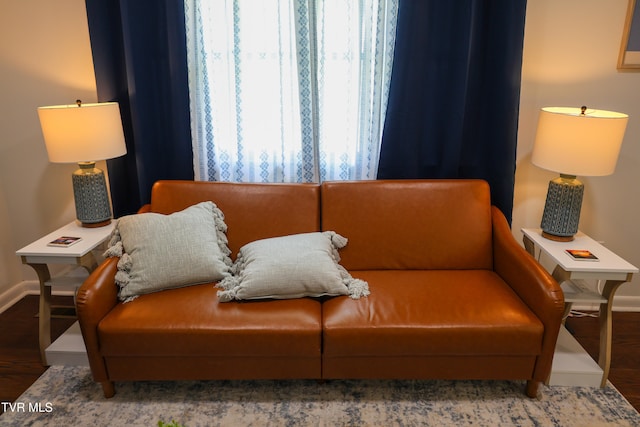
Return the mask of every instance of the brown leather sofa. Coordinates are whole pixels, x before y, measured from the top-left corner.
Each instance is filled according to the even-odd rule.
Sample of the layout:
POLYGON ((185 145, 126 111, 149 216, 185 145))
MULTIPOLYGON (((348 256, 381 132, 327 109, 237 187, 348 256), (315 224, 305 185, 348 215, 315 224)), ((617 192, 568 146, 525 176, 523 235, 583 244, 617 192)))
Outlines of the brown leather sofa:
POLYGON ((94 379, 101 383, 106 398, 115 394, 114 382, 138 380, 300 379, 366 378, 371 379, 493 379, 526 381, 526 395, 536 397, 539 383, 548 379, 563 309, 563 295, 559 286, 523 248, 516 242, 502 213, 490 203, 489 186, 480 180, 326 182, 322 184, 250 184, 179 181, 160 181, 153 186, 151 204, 140 210, 168 214, 210 199, 224 212, 232 258, 243 245, 257 239, 330 229, 350 239, 341 253, 341 263, 354 277, 368 281, 371 296, 355 300, 346 296, 219 303, 213 283, 150 293, 125 304, 118 301, 115 280, 117 258, 108 258, 82 285, 75 301, 94 379))

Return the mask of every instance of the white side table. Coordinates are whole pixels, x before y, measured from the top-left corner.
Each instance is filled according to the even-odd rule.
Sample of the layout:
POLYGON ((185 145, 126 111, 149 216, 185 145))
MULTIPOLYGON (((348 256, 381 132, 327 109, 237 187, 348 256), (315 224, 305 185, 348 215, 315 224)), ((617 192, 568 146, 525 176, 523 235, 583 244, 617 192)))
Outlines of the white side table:
POLYGON ((40 285, 39 314, 39 345, 43 364, 47 365, 46 350, 51 343, 51 291, 53 286, 79 286, 84 278, 71 274, 67 277, 51 277, 48 264, 65 264, 79 266, 90 272, 97 267, 97 261, 92 251, 108 239, 114 227, 114 222, 106 226, 95 228, 84 228, 75 221, 58 229, 17 251, 16 254, 21 257, 23 263, 32 267, 37 273, 40 285), (51 247, 46 244, 61 236, 70 236, 81 237, 82 240, 68 247, 51 247))
POLYGON ((538 260, 542 252, 556 263, 552 276, 562 285, 565 296, 565 317, 570 313, 572 303, 600 303, 599 315, 600 331, 600 346, 598 362, 603 371, 600 387, 605 387, 610 368, 611 353, 612 318, 611 314, 614 294, 621 284, 631 281, 633 274, 638 272, 638 268, 623 259, 582 232, 577 233, 574 240, 570 242, 560 242, 547 239, 541 236, 541 229, 522 229, 524 245, 528 252, 538 260), (564 251, 568 249, 585 249, 590 251, 598 257, 598 261, 575 260, 564 251), (601 293, 591 292, 584 286, 582 281, 587 279, 606 280, 601 293))

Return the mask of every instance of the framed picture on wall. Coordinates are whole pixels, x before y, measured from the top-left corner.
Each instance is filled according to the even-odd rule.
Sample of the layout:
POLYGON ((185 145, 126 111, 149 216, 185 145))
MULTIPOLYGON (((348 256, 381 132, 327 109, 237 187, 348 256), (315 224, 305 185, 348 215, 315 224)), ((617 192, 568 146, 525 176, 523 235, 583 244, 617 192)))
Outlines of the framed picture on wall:
POLYGON ((622 70, 629 70, 640 71, 640 6, 636 8, 637 0, 629 0, 627 13, 617 67, 622 70))

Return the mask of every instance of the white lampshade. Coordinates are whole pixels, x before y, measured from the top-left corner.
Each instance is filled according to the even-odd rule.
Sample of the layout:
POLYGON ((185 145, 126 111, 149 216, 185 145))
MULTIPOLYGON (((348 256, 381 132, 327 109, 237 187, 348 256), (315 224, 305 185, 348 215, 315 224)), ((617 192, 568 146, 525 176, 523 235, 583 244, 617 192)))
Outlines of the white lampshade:
POLYGON ((582 108, 562 107, 548 107, 542 109, 540 113, 535 143, 532 155, 532 162, 539 167, 563 174, 578 176, 601 176, 608 175, 614 172, 628 120, 628 115, 622 113, 600 110, 586 109, 582 115, 582 108))
POLYGON ((38 114, 50 162, 58 163, 71 163, 102 160, 114 158, 126 154, 126 148, 119 107, 117 102, 39 107, 38 114))

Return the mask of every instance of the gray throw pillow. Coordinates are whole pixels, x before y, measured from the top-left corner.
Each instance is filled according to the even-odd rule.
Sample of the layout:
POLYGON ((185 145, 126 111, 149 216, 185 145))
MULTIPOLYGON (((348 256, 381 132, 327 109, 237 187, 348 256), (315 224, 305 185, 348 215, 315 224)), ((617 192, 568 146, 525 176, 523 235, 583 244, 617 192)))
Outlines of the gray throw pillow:
POLYGON ((214 282, 229 276, 232 263, 229 257, 230 251, 227 246, 226 227, 223 214, 213 202, 203 202, 169 215, 146 213, 126 216, 118 219, 105 256, 109 257, 116 256, 120 257, 115 281, 119 286, 119 298, 124 301, 129 301, 140 295, 166 289, 201 283, 214 282))
POLYGON ((340 264, 338 250, 346 245, 347 239, 331 231, 291 235, 254 241, 242 247, 232 269, 233 275, 225 278, 216 286, 222 289, 217 293, 221 302, 267 298, 279 299, 344 295, 349 295, 354 299, 369 295, 368 284, 361 280, 353 278, 340 264))

